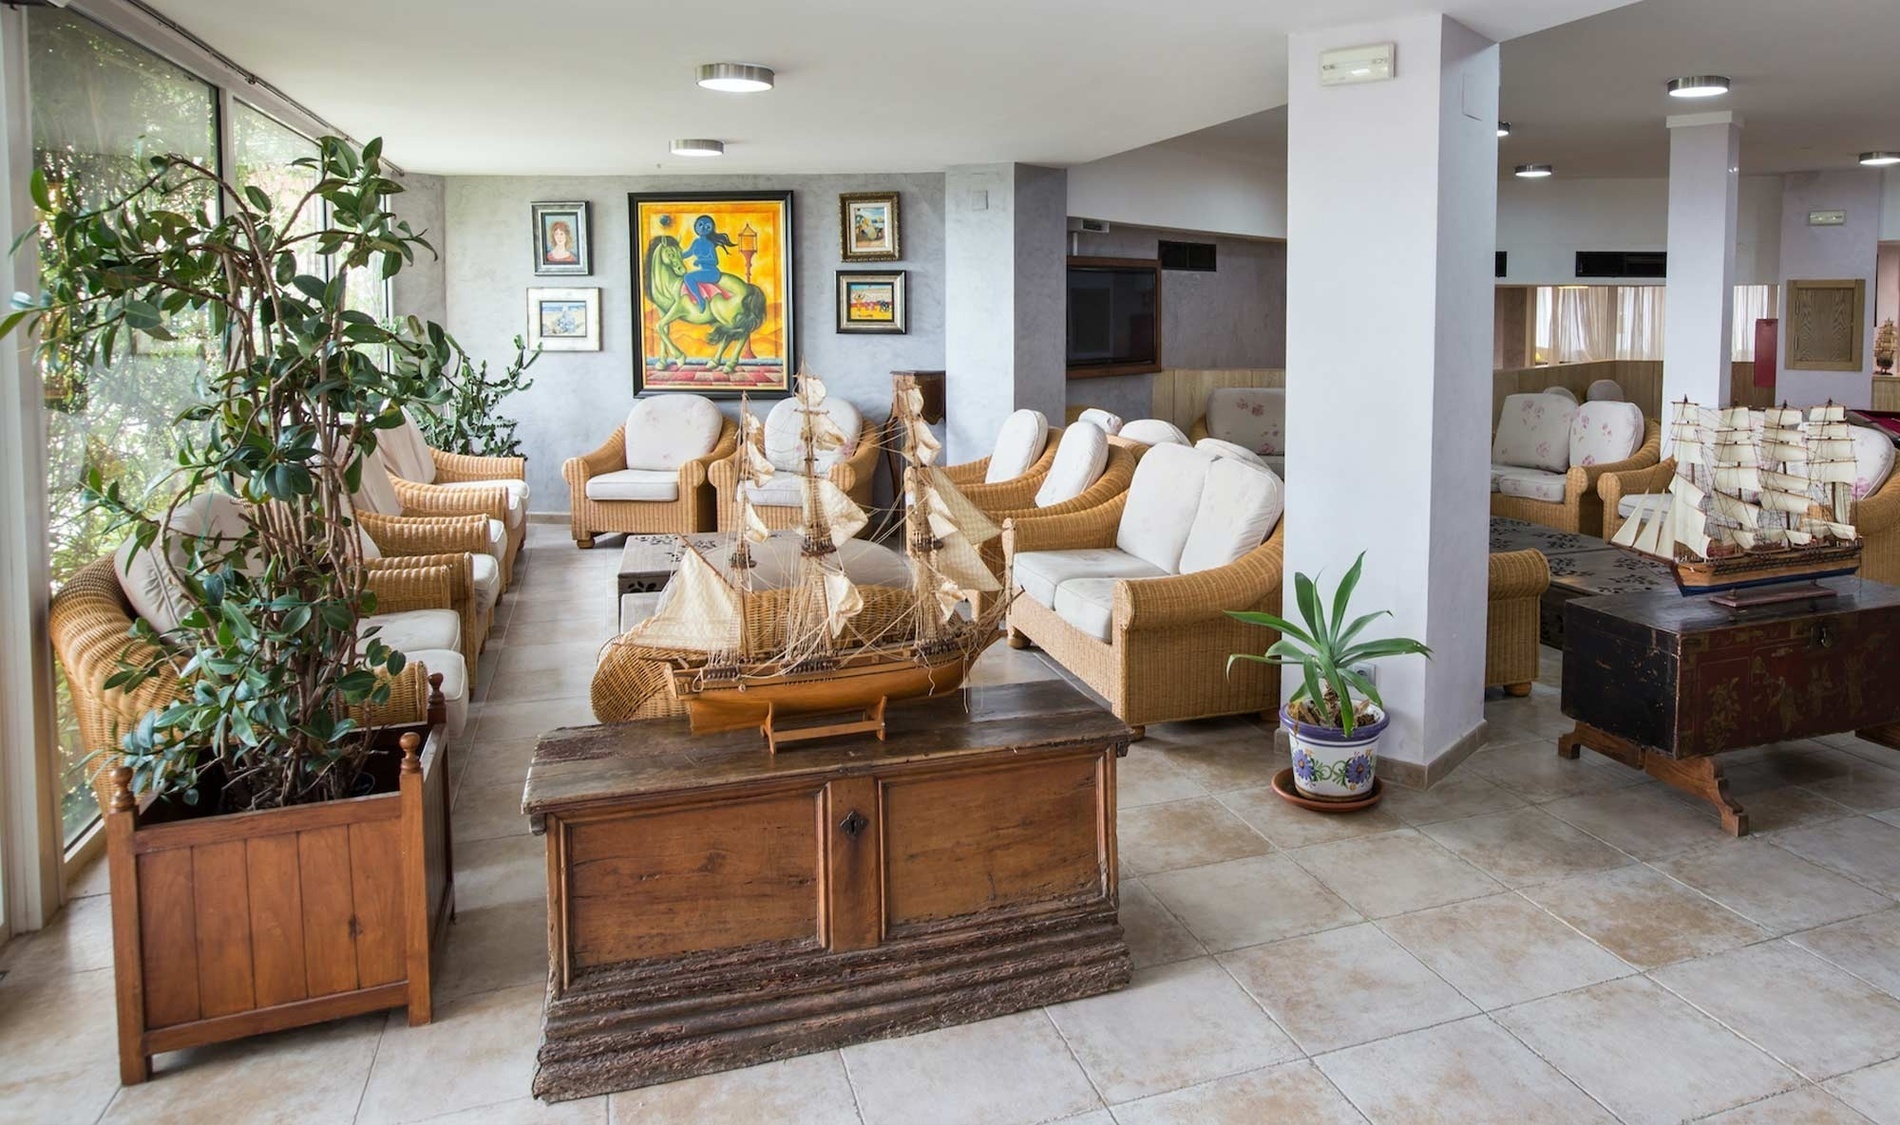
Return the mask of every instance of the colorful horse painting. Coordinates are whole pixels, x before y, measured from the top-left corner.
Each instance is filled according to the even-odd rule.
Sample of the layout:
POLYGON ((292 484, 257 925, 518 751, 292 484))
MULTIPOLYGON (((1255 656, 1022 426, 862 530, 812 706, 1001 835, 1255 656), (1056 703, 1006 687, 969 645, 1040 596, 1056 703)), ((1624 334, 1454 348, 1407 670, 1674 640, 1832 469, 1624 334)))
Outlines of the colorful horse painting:
POLYGON ((662 367, 681 368, 688 355, 671 336, 674 322, 711 326, 707 341, 715 347, 709 363, 727 374, 735 373, 752 335, 767 318, 767 300, 763 290, 731 272, 722 273, 716 286, 708 284, 702 288, 703 303, 687 292, 684 279, 689 271, 678 239, 670 233, 652 236, 645 252, 643 276, 648 301, 663 314, 655 327, 662 350, 662 367))

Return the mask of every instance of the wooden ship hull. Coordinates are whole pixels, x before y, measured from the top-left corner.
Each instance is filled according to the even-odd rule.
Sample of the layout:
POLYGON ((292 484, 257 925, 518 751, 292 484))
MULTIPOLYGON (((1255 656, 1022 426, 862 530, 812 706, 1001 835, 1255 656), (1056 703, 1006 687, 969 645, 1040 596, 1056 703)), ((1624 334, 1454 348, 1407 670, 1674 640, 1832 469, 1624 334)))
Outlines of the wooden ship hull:
POLYGON ((1770 550, 1758 550, 1712 558, 1677 558, 1674 570, 1679 589, 1686 595, 1725 593, 1738 590, 1805 582, 1854 574, 1859 570, 1862 543, 1855 542, 1770 550))

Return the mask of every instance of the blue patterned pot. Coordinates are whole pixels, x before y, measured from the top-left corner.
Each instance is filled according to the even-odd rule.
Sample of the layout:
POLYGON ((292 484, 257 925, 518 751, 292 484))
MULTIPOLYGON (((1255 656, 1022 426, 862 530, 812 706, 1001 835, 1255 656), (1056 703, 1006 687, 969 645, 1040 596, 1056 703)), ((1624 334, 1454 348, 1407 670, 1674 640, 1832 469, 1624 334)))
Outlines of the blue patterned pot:
POLYGON ((1376 774, 1376 746, 1388 723, 1388 716, 1374 705, 1371 719, 1357 724, 1351 736, 1347 737, 1337 728, 1320 727, 1296 721, 1285 706, 1280 710, 1281 724, 1290 734, 1295 785, 1302 795, 1323 800, 1347 800, 1363 797, 1371 787, 1376 774))

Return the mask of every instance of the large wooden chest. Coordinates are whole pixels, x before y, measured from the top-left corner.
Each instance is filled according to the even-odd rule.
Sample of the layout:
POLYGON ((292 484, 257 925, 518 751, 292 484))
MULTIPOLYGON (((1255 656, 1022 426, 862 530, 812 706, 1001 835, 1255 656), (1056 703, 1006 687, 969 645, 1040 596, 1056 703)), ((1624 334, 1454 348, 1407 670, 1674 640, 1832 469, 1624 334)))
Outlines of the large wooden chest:
POLYGON ((1115 758, 1127 749, 1128 728, 1061 681, 984 688, 891 708, 886 743, 863 736, 768 755, 757 732, 691 735, 683 719, 561 730, 543 738, 531 767, 523 807, 548 842, 550 985, 535 1093, 552 1100, 584 1096, 1011 1012, 1120 987, 1130 979, 1129 954, 1118 922, 1115 847, 1115 758))

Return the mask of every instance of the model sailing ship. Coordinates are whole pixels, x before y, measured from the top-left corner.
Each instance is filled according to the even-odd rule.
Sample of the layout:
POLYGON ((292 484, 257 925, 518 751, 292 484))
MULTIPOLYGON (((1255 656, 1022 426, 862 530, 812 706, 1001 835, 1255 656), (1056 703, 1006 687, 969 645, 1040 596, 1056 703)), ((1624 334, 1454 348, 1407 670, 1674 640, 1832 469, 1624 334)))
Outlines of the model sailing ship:
POLYGON ((1832 403, 1812 409, 1805 420, 1797 408, 1706 408, 1685 401, 1676 405, 1671 432, 1677 466, 1666 504, 1642 504, 1612 538, 1614 544, 1671 563, 1683 593, 1722 593, 1722 604, 1743 605, 1832 595, 1833 591, 1814 584, 1816 579, 1855 573, 1863 546, 1851 521, 1856 464, 1845 408, 1832 403), (1766 585, 1780 588, 1748 597, 1727 592, 1766 585))
POLYGON ((894 592, 898 611, 887 614, 889 596, 878 599, 883 624, 868 636, 861 619, 867 603, 840 561, 838 546, 864 527, 869 517, 819 467, 822 454, 843 448, 847 440, 823 407, 827 390, 817 377, 800 374, 796 394, 803 473, 797 559, 789 585, 771 591, 754 589, 755 550, 771 533, 752 505, 752 490, 770 483, 776 472, 764 449, 764 430, 742 400, 743 439, 738 448, 737 501, 741 520, 725 574, 688 543, 662 608, 630 637, 646 645, 705 652, 704 658, 681 658, 669 672, 668 690, 686 706, 695 733, 758 726, 774 753, 782 742, 860 732, 884 733, 884 705, 893 699, 945 693, 959 688, 981 651, 996 640, 1007 599, 978 599, 1004 587, 982 560, 978 547, 1001 532, 935 466, 942 448, 921 416, 922 395, 908 376, 899 380, 893 406, 906 465, 904 546, 910 575, 909 590, 894 592), (786 718, 850 713, 861 717, 806 726, 788 726, 786 718), (783 635, 767 648, 760 639, 774 632, 765 616, 783 611, 783 635), (980 600, 996 603, 979 613, 980 600))

